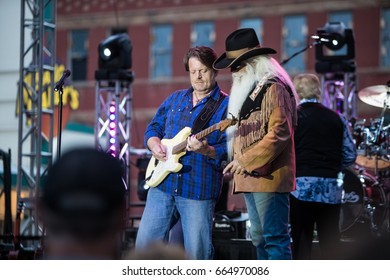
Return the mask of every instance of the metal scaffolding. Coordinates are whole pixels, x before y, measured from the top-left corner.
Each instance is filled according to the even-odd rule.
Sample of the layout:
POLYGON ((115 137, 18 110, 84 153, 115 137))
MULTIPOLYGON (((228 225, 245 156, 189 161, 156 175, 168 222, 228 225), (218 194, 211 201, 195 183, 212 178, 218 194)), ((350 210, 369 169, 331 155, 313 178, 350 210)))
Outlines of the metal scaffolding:
POLYGON ((322 101, 324 105, 333 110, 342 114, 349 120, 352 118, 357 118, 357 92, 356 77, 355 72, 347 72, 343 73, 325 73, 321 76, 322 92, 322 101))
POLYGON ((123 75, 118 76, 118 79, 98 79, 96 83, 96 105, 95 134, 95 144, 97 149, 106 152, 119 159, 123 162, 124 174, 123 178, 126 188, 127 200, 127 209, 126 213, 129 213, 130 189, 130 160, 131 124, 132 102, 132 95, 131 86, 133 79, 133 75, 131 71, 125 71, 123 75))
POLYGON ((53 160, 53 99, 54 72, 55 66, 56 18, 56 0, 21 0, 20 62, 19 69, 18 100, 19 125, 18 132, 17 181, 17 197, 18 211, 21 212, 20 233, 13 233, 21 236, 21 242, 25 241, 25 246, 33 247, 37 244, 36 240, 43 234, 39 226, 34 205, 41 183, 41 179, 46 173, 53 160), (43 118, 48 121, 48 127, 44 134, 43 127, 43 118))
POLYGON ((325 106, 345 116, 349 120, 357 117, 357 92, 356 79, 355 48, 355 42, 352 28, 346 28, 343 22, 333 21, 326 23, 324 27, 317 29, 317 35, 312 37, 316 39, 315 49, 316 61, 315 68, 316 72, 322 74, 321 78, 322 88, 322 101, 325 106))

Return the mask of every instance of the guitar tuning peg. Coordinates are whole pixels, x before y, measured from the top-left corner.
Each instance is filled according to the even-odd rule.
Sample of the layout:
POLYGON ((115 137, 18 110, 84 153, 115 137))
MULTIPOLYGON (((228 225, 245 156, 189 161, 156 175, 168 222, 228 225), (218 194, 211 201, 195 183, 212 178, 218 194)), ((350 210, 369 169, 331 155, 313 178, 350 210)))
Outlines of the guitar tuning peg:
POLYGON ((229 112, 229 116, 230 114, 232 118, 232 122, 235 123, 237 122, 237 119, 233 114, 229 112))

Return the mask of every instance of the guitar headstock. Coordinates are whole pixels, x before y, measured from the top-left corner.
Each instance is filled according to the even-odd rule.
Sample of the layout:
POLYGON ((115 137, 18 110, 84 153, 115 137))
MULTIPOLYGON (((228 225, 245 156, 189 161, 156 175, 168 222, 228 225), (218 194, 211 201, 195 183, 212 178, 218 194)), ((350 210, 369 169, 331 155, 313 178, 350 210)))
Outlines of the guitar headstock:
POLYGON ((232 118, 223 120, 219 122, 219 130, 222 131, 226 130, 229 126, 235 125, 237 122, 237 120, 233 115, 232 118))

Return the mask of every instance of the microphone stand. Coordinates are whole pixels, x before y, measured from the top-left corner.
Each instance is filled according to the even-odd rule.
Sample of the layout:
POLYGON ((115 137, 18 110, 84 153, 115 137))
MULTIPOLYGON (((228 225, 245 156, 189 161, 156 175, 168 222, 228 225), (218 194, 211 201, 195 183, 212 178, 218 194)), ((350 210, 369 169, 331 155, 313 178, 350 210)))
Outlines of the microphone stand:
POLYGON ((62 128, 62 119, 63 101, 63 83, 59 88, 58 93, 59 91, 59 95, 58 114, 58 119, 57 138, 57 160, 60 158, 61 154, 61 146, 62 128))
POLYGON ((54 89, 54 91, 59 92, 58 116, 57 140, 57 157, 59 160, 61 153, 61 147, 62 127, 62 120, 63 100, 63 89, 65 81, 65 79, 71 75, 71 74, 70 70, 65 70, 61 78, 57 83, 54 89))

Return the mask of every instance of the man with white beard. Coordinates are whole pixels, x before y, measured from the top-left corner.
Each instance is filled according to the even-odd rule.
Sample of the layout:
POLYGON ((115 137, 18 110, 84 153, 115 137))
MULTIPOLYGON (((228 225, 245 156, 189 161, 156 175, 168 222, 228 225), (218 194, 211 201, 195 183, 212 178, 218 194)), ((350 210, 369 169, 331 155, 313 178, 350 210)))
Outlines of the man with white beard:
POLYGON ((251 225, 251 232, 252 242, 256 248, 258 259, 276 259, 283 260, 292 258, 288 226, 289 222, 289 193, 295 189, 295 170, 294 129, 297 123, 297 115, 296 106, 298 98, 291 80, 289 76, 276 60, 269 55, 277 53, 274 49, 261 47, 258 39, 254 30, 250 28, 245 28, 234 31, 226 38, 226 52, 219 57, 213 64, 214 69, 218 70, 230 68, 232 73, 233 81, 229 99, 228 112, 239 118, 237 126, 232 129, 228 130, 228 143, 231 162, 225 168, 224 173, 233 173, 233 193, 243 192, 251 225))

